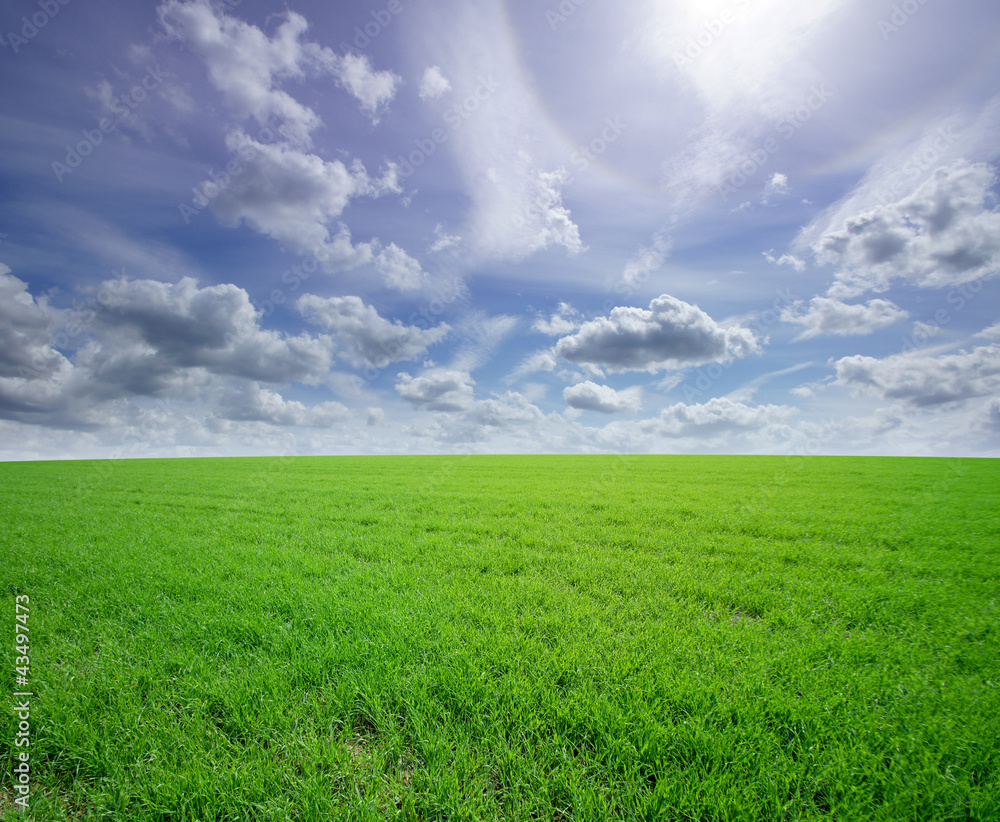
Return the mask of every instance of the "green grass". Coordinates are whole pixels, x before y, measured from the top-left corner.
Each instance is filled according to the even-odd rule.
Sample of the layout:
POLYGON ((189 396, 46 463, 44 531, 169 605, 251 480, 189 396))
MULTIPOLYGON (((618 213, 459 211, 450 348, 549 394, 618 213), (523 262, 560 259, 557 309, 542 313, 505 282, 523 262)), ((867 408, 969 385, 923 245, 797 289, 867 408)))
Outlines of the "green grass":
MULTIPOLYGON (((228 459, 0 464, 0 576, 4 705, 14 691, 14 596, 31 596, 32 814, 39 820, 320 820, 343 819, 1000 820, 1000 464, 989 460, 739 457, 483 457, 228 459)), ((0 809, 10 806, 16 716, 0 712, 0 809)))

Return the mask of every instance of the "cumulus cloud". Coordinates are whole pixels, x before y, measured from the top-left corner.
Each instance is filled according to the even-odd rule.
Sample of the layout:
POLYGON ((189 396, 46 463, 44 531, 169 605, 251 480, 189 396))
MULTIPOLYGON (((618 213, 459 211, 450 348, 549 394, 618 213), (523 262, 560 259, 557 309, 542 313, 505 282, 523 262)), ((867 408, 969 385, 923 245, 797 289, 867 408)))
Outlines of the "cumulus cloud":
MULTIPOLYGON (((545 417, 540 410, 519 392, 507 392, 496 397, 477 401, 464 411, 461 420, 461 425, 491 429, 505 429, 513 427, 534 426, 545 417)), ((480 435, 473 433, 468 439, 483 439, 480 435)))
POLYGON ((418 288, 426 281, 426 275, 417 260, 393 243, 390 243, 387 247, 381 250, 374 258, 375 267, 382 276, 387 286, 400 290, 413 290, 418 288))
POLYGON ((977 333, 975 336, 994 339, 1000 339, 1000 322, 997 322, 977 333))
POLYGON ((788 406, 766 405, 754 406, 724 398, 714 398, 703 404, 691 404, 677 403, 663 410, 658 417, 644 423, 646 428, 671 437, 710 436, 733 432, 742 432, 761 429, 786 423, 798 410, 788 406))
POLYGON ((793 255, 784 254, 780 257, 774 256, 773 249, 763 253, 763 255, 768 262, 782 266, 786 265, 791 266, 795 270, 800 272, 805 269, 806 263, 793 255))
POLYGON ((563 336, 573 332, 580 326, 580 312, 565 302, 560 302, 548 321, 539 315, 532 325, 532 329, 541 333, 552 336, 563 336))
POLYGON ((977 397, 994 395, 1000 392, 1000 345, 978 347, 971 351, 939 356, 923 353, 898 354, 882 359, 858 355, 840 359, 836 364, 837 383, 885 399, 902 400, 916 406, 929 407, 960 402, 977 397))
POLYGON ((0 264, 0 377, 49 377, 64 366, 65 358, 52 347, 52 322, 43 304, 39 304, 29 292, 27 283, 12 275, 6 265, 0 264))
POLYGON ((369 56, 349 53, 338 58, 328 52, 327 61, 339 83, 359 101, 374 123, 379 121, 378 113, 393 99, 400 77, 389 71, 375 71, 369 56))
POLYGON ((440 97, 445 93, 451 90, 451 84, 444 76, 441 71, 440 67, 435 65, 429 67, 424 71, 419 88, 419 95, 421 99, 435 99, 440 97))
POLYGON ((473 389, 474 381, 468 371, 448 370, 432 370, 416 378, 405 372, 400 372, 395 389, 401 397, 417 407, 435 411, 453 412, 468 409, 473 405, 473 389))
POLYGON ((330 401, 308 406, 298 401, 285 399, 277 392, 271 389, 263 388, 256 382, 245 382, 229 388, 225 392, 219 404, 219 413, 226 419, 238 421, 255 421, 283 427, 298 427, 327 428, 351 418, 351 412, 339 402, 330 401))
POLYGON ((849 305, 830 297, 815 297, 810 300, 808 309, 803 313, 797 313, 800 306, 785 308, 780 316, 783 322, 803 325, 807 329, 796 337, 794 341, 811 339, 823 335, 867 335, 909 316, 907 312, 889 301, 880 299, 871 300, 864 304, 849 305))
POLYGON ((223 224, 234 226, 244 221, 251 228, 276 240, 290 250, 300 254, 316 256, 329 271, 346 270, 370 261, 374 255, 371 244, 352 245, 348 229, 341 223, 338 234, 331 236, 328 224, 340 215, 354 196, 378 196, 396 186, 394 174, 372 179, 358 161, 348 168, 339 160, 325 161, 316 155, 304 153, 284 144, 261 144, 241 132, 235 132, 226 139, 229 147, 241 156, 242 170, 212 201, 213 210, 223 224))
POLYGON ((785 194, 789 192, 790 188, 787 175, 779 172, 774 172, 766 185, 763 192, 765 199, 771 194, 785 194))
POLYGON ((176 285, 152 280, 123 280, 105 283, 105 310, 96 313, 93 324, 105 332, 115 334, 120 346, 104 346, 88 353, 89 363, 102 378, 122 377, 127 370, 138 376, 145 369, 151 378, 182 368, 202 368, 211 373, 280 384, 291 380, 314 384, 322 380, 331 366, 333 342, 328 336, 312 337, 306 334, 292 336, 260 328, 258 313, 245 290, 229 283, 201 288, 193 278, 182 278, 176 285))
POLYGON ((897 278, 922 287, 936 287, 967 282, 994 273, 1000 251, 1000 211, 987 207, 995 177, 990 167, 960 162, 940 168, 912 194, 889 204, 877 206, 844 221, 842 225, 822 235, 812 246, 819 262, 835 264, 839 267, 830 296, 841 297, 855 296, 868 290, 883 291, 897 278))
POLYGON ((329 73, 360 102, 364 110, 374 119, 378 109, 392 99, 399 77, 389 72, 375 72, 367 55, 349 54, 340 57, 329 49, 301 40, 309 26, 306 18, 294 12, 285 12, 284 19, 270 38, 257 27, 228 15, 207 0, 169 0, 158 8, 162 25, 169 35, 181 41, 205 63, 210 81, 239 117, 253 116, 262 126, 273 116, 282 119, 281 132, 293 142, 306 148, 310 143, 310 133, 322 123, 317 115, 278 86, 286 79, 302 79, 309 73, 329 73))
POLYGON ((347 358, 356 366, 367 365, 382 368, 392 362, 414 360, 426 352, 428 347, 445 338, 451 330, 446 323, 425 330, 415 326, 407 326, 398 321, 391 321, 380 316, 373 306, 365 305, 360 297, 353 296, 324 298, 308 294, 300 297, 295 306, 310 322, 321 325, 335 332, 338 354, 347 358))
MULTIPOLYGON (((179 400, 199 406, 206 426, 212 420, 229 420, 283 426, 327 428, 350 415, 345 407, 333 401, 307 406, 259 384, 298 382, 317 384, 328 376, 334 345, 330 336, 289 335, 259 327, 260 316, 244 290, 231 284, 199 288, 195 279, 185 278, 174 284, 151 280, 120 280, 103 282, 97 290, 99 297, 73 309, 50 309, 45 301, 36 303, 18 279, 2 275, 0 281, 0 313, 5 321, 0 374, 0 417, 54 427, 87 430, 126 425, 131 417, 147 413, 134 402, 179 400), (71 360, 56 351, 52 345, 59 343, 74 350, 71 360)), ((185 413, 162 411, 163 419, 179 420, 185 413)), ((145 426, 156 421, 147 414, 145 426)))
POLYGON ((352 198, 400 191, 396 170, 391 164, 379 179, 370 178, 359 160, 347 166, 339 160, 327 161, 309 151, 312 132, 323 123, 313 110, 300 103, 278 85, 289 79, 301 79, 310 74, 330 74, 360 102, 363 109, 377 122, 377 114, 392 97, 399 78, 390 72, 375 72, 368 55, 337 55, 329 49, 301 39, 309 26, 304 16, 288 11, 272 36, 230 15, 207 0, 168 0, 159 7, 160 19, 168 34, 180 40, 204 62, 211 82, 240 119, 252 117, 270 129, 273 123, 284 139, 266 143, 250 138, 240 126, 227 135, 226 146, 239 157, 238 170, 203 181, 195 189, 195 204, 209 202, 222 223, 232 226, 242 223, 278 241, 295 253, 315 256, 329 272, 346 270, 371 261, 374 252, 371 244, 352 245, 346 226, 331 237, 329 222, 340 216, 352 198))
POLYGON ((698 307, 667 295, 662 295, 651 302, 648 310, 635 307, 618 307, 613 309, 608 317, 600 317, 584 323, 575 334, 561 338, 553 348, 554 355, 578 364, 618 371, 646 371, 651 373, 746 357, 759 351, 759 344, 751 331, 740 326, 724 328, 698 307))
POLYGON ((992 431, 1000 432, 1000 398, 994 398, 988 404, 984 412, 984 427, 992 431))
POLYGON ((543 171, 532 166, 528 155, 517 156, 510 167, 491 166, 478 182, 478 199, 482 208, 474 213, 474 234, 482 250, 492 255, 514 258, 521 258, 550 247, 562 246, 571 254, 577 254, 585 249, 580 237, 578 226, 573 222, 570 211, 562 204, 562 187, 570 177, 565 170, 543 171))
POLYGON ((219 11, 207 0, 169 0, 158 8, 161 22, 168 34, 180 40, 205 63, 210 81, 240 118, 251 116, 262 126, 273 116, 283 120, 282 131, 288 138, 304 145, 309 145, 309 133, 321 123, 318 115, 276 86, 284 78, 301 78, 310 60, 299 39, 309 26, 305 18, 293 12, 287 13, 271 39, 259 29, 219 11))
POLYGON ((623 412, 637 413, 641 408, 642 390, 638 386, 619 391, 605 385, 599 385, 589 380, 563 390, 563 398, 571 407, 583 410, 591 410, 609 414, 623 412))

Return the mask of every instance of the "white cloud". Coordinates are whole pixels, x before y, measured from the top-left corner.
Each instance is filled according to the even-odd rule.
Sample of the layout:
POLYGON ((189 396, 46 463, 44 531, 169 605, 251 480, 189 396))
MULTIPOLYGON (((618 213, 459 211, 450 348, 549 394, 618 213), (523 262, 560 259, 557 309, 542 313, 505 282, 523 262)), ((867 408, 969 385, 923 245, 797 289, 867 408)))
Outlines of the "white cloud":
POLYGON ((321 122, 317 115, 286 92, 274 86, 284 78, 302 78, 310 60, 298 38, 309 28, 305 17, 290 11, 270 39, 260 29, 216 10, 208 0, 169 0, 158 8, 160 20, 168 33, 180 40, 205 63, 210 81, 240 118, 253 116, 262 127, 272 116, 283 120, 282 131, 288 138, 302 145, 310 145, 309 135, 321 122))
MULTIPOLYGON (((462 414, 461 421, 463 425, 489 429, 506 429, 514 427, 525 427, 532 435, 544 416, 540 410, 519 392, 507 392, 494 398, 477 401, 462 414)), ((465 434, 471 440, 485 439, 481 430, 465 434)))
POLYGON ((1000 322, 997 322, 977 333, 975 336, 980 337, 996 339, 1000 339, 1000 322))
POLYGON ((276 426, 327 428, 350 419, 352 415, 346 407, 338 402, 330 401, 308 406, 298 401, 284 399, 277 391, 261 388, 257 382, 245 382, 229 388, 225 391, 218 406, 218 413, 226 419, 238 421, 257 421, 276 426))
POLYGON ((528 160, 525 154, 509 167, 492 166, 478 182, 478 192, 483 201, 483 208, 474 214, 474 232, 482 250, 489 254, 513 258, 521 258, 549 247, 561 246, 572 255, 584 250, 578 227, 573 221, 570 212, 562 203, 562 187, 569 178, 566 170, 544 171, 532 166, 524 167, 528 160))
POLYGON ((419 262, 393 243, 384 248, 374 258, 375 267, 379 271, 388 287, 400 290, 414 290, 424 284, 427 275, 420 266, 419 262))
POLYGON ((929 407, 961 402, 976 397, 995 395, 1000 391, 1000 345, 976 347, 973 351, 947 355, 919 353, 897 354, 881 359, 858 355, 840 359, 836 363, 837 383, 885 399, 902 400, 916 406, 929 407))
POLYGON ((465 410, 473 405, 473 386, 475 382, 467 371, 449 370, 432 370, 416 378, 405 372, 400 372, 395 389, 400 396, 417 407, 429 410, 449 412, 465 410))
MULTIPOLYGON (((127 374, 139 384, 153 385, 177 369, 202 368, 211 373, 280 384, 291 380, 315 384, 323 379, 330 367, 333 347, 331 337, 312 337, 306 334, 291 336, 260 328, 258 314, 245 290, 229 283, 200 288, 192 278, 182 278, 176 285, 152 280, 126 280, 104 283, 104 310, 97 312, 92 323, 105 333, 102 345, 87 354, 87 362, 97 378, 120 385, 127 374), (107 346, 109 332, 120 345, 107 346)), ((154 390, 137 390, 132 393, 159 393, 154 390)))
POLYGON ((419 95, 421 99, 435 99, 440 97, 445 93, 451 90, 451 83, 444 77, 439 66, 434 65, 429 67, 424 71, 419 88, 419 95))
POLYGON ((374 124, 379 122, 379 113, 393 99, 400 77, 389 71, 375 71, 369 56, 349 53, 333 62, 334 72, 340 82, 362 105, 363 110, 368 113, 374 124))
POLYGON ((413 360, 425 353, 428 347, 445 338, 451 330, 447 324, 441 324, 433 328, 424 329, 414 326, 406 326, 398 321, 390 321, 380 316, 373 306, 365 305, 360 297, 353 296, 324 298, 308 294, 299 298, 295 306, 310 322, 321 325, 335 332, 339 356, 346 356, 355 366, 366 365, 383 368, 390 363, 413 360))
POLYGON ((558 367, 558 361, 552 350, 542 350, 534 353, 524 358, 520 364, 505 378, 505 382, 509 384, 524 376, 541 371, 552 372, 558 367))
POLYGON ((443 114, 449 137, 448 146, 460 170, 470 205, 467 228, 461 232, 471 253, 485 258, 520 259, 547 248, 562 248, 573 255, 584 249, 579 230, 563 200, 563 189, 570 177, 560 165, 566 162, 565 152, 553 152, 550 119, 538 101, 537 93, 521 67, 521 60, 511 38, 497 37, 496 32, 505 29, 508 12, 500 0, 484 0, 478 4, 448 9, 446 24, 435 15, 427 18, 437 23, 425 32, 435 63, 453 85, 452 104, 443 114))
POLYGON ((787 406, 768 405, 754 406, 724 398, 714 398, 703 404, 674 404, 663 410, 658 417, 643 423, 644 428, 672 437, 713 436, 735 431, 757 430, 784 424, 797 413, 797 409, 787 406))
POLYGON ((773 249, 763 253, 763 255, 768 262, 774 264, 781 266, 788 265, 800 272, 805 269, 806 263, 802 260, 792 255, 785 254, 778 258, 774 256, 773 249))
POLYGON ((428 252, 435 253, 457 246, 461 241, 461 237, 457 235, 451 235, 446 232, 440 223, 435 226, 434 232, 435 236, 435 242, 429 247, 428 252))
POLYGON ((782 322, 805 325, 807 329, 797 336, 795 340, 805 340, 824 335, 868 335, 909 316, 907 312, 889 301, 880 299, 871 300, 864 304, 849 305, 830 297, 815 297, 810 300, 808 310, 801 314, 797 313, 800 306, 784 309, 781 314, 782 322))
POLYGON ((1000 212, 987 206, 995 176, 989 167, 958 162, 950 166, 940 168, 912 194, 885 205, 879 205, 848 218, 819 237, 812 246, 818 262, 838 265, 836 281, 829 294, 836 297, 856 296, 868 290, 883 291, 897 278, 922 287, 937 287, 968 282, 981 277, 994 275, 1000 250, 1000 212))
POLYGON ((742 358, 759 351, 759 345, 752 332, 740 326, 723 328, 701 309, 668 295, 663 295, 650 303, 649 310, 633 307, 618 307, 613 309, 609 317, 600 317, 584 323, 574 335, 561 338, 552 349, 555 355, 575 363, 618 371, 638 370, 653 373, 663 370, 672 370, 713 362, 727 361, 735 357, 742 358))
POLYGON ((377 111, 392 99, 399 77, 389 72, 375 72, 367 56, 350 54, 340 57, 327 48, 300 40, 308 28, 308 23, 302 15, 289 11, 284 13, 284 20, 270 38, 258 28, 225 13, 207 0, 169 0, 159 7, 160 20, 167 33, 180 40, 205 63, 211 83, 240 118, 251 116, 262 126, 272 117, 281 118, 281 134, 297 145, 307 148, 311 142, 310 133, 322 123, 316 113, 276 86, 286 79, 304 79, 308 73, 326 72, 330 74, 362 104, 362 108, 375 120, 377 111))
POLYGON ((774 172, 770 179, 764 188, 764 194, 765 200, 771 194, 786 194, 790 191, 790 187, 788 183, 788 178, 786 174, 778 172, 774 172))
MULTIPOLYGON (((150 280, 119 280, 102 283, 96 297, 73 309, 56 310, 33 300, 17 279, 0 274, 0 291, 10 299, 0 301, 6 332, 0 366, 0 417, 49 426, 102 430, 126 424, 131 414, 143 413, 141 403, 180 401, 198 406, 205 419, 227 419, 304 427, 327 427, 349 416, 340 403, 327 402, 312 406, 284 398, 259 383, 281 384, 296 381, 316 385, 329 375, 334 341, 328 336, 290 335, 259 327, 260 317, 243 289, 228 284, 201 288, 190 277, 173 284, 150 280), (74 350, 71 360, 54 350, 55 343, 74 350)), ((164 409, 162 413, 174 419, 184 412, 164 409)))
POLYGON ((598 411, 604 413, 628 412, 635 413, 641 409, 642 391, 638 386, 619 391, 605 385, 599 385, 589 380, 563 390, 563 397, 569 406, 577 409, 598 411))
POLYGON ((371 244, 352 245, 348 229, 341 224, 338 234, 331 236, 328 225, 342 213, 352 198, 358 196, 377 196, 394 187, 394 174, 378 179, 371 179, 358 161, 349 169, 340 160, 326 161, 313 154, 307 154, 283 144, 262 144, 238 131, 227 137, 228 146, 240 156, 242 169, 212 201, 213 211, 224 224, 235 226, 242 221, 255 230, 273 238, 295 253, 316 256, 328 271, 346 270, 370 261, 374 255, 371 244))
POLYGON ((541 315, 537 317, 532 325, 532 329, 541 333, 552 336, 562 336, 574 332, 581 324, 581 313, 566 302, 560 302, 549 320, 545 320, 541 315))
POLYGON ((0 263, 0 377, 16 377, 47 378, 63 368, 66 359, 51 346, 53 334, 52 323, 44 303, 38 304, 28 290, 28 285, 10 273, 10 268, 0 263))

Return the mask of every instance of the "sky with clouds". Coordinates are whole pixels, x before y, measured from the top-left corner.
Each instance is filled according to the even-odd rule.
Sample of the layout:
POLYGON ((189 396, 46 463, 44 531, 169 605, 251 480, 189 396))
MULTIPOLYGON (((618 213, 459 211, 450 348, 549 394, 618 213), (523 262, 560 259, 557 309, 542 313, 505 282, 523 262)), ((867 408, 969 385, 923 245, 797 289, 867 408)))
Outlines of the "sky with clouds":
POLYGON ((994 0, 632 0, 477 0, 161 0, 8 0, 0 18, 0 459, 258 454, 600 452, 959 455, 1000 456, 1000 48, 1000 10, 994 0))

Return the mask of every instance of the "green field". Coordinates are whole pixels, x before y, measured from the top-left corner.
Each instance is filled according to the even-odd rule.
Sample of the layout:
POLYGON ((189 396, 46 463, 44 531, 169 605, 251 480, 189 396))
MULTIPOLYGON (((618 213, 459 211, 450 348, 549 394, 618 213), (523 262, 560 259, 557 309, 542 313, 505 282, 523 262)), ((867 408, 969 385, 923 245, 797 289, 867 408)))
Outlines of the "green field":
POLYGON ((537 819, 544 820, 1000 820, 1000 464, 994 460, 652 456, 524 456, 154 460, 0 464, 0 564, 3 712, 0 716, 0 816, 14 819, 15 712, 15 596, 30 596, 31 818, 103 820, 537 819))

